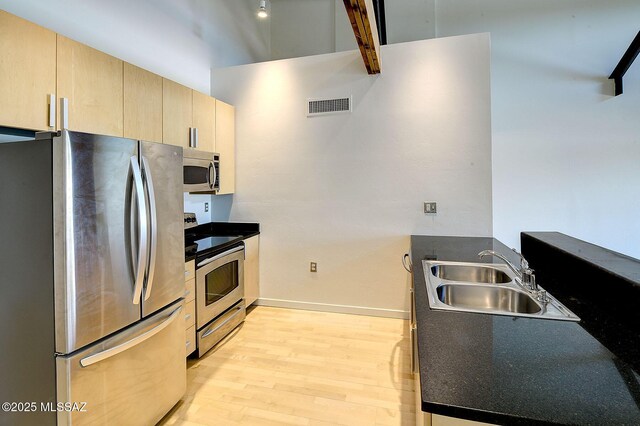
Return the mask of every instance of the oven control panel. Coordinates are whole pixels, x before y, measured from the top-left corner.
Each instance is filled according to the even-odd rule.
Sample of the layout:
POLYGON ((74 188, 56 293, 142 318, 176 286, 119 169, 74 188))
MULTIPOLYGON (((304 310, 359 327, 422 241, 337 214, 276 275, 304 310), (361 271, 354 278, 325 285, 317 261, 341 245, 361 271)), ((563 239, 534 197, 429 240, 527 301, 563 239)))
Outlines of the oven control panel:
POLYGON ((184 213, 184 227, 185 229, 192 228, 198 225, 195 213, 184 213))

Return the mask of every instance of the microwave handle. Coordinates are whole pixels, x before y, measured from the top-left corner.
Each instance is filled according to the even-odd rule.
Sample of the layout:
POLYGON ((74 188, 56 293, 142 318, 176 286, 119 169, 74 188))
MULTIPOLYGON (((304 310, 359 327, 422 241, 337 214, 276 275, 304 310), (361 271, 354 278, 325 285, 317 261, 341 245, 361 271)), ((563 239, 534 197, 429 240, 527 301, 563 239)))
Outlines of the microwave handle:
POLYGON ((221 258, 236 252, 244 250, 244 246, 240 246, 236 247, 224 252, 212 257, 205 260, 197 264, 196 267, 201 267, 221 258))
POLYGON ((214 189, 216 178, 216 173, 215 166, 213 162, 210 162, 209 167, 208 173, 209 185, 210 189, 214 189))

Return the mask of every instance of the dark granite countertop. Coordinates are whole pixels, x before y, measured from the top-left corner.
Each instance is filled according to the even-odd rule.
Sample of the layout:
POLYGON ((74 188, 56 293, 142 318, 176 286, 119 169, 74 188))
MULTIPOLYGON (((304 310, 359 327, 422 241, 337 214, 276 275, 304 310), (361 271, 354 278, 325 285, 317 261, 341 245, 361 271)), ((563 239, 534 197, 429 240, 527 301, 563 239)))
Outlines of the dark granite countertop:
POLYGON ((616 252, 575 238, 558 232, 522 232, 521 237, 521 245, 523 253, 536 273, 538 280, 545 283, 545 288, 583 319, 580 325, 616 355, 634 368, 636 372, 640 372, 640 311, 637 307, 640 303, 640 260, 616 252))
POLYGON ((212 222, 185 229, 185 262, 195 259, 200 256, 207 256, 234 246, 246 239, 260 234, 260 228, 258 223, 222 222, 212 222), (206 251, 202 251, 202 245, 207 245, 206 251), (202 241, 200 247, 198 247, 198 241, 202 241), (214 241, 203 241, 207 239, 211 239, 214 241))
MULTIPOLYGON (((471 420, 500 424, 563 424, 640 425, 640 376, 603 346, 578 323, 573 322, 434 310, 429 309, 422 259, 479 262, 477 252, 488 248, 509 255, 510 249, 493 238, 411 236, 411 247, 416 303, 417 338, 423 411, 471 420)), ((494 260, 485 258, 486 263, 494 260)))
POLYGON ((623 254, 566 235, 559 232, 525 232, 526 235, 539 240, 549 245, 575 256, 585 260, 609 273, 617 275, 635 287, 640 287, 640 273, 639 260, 623 254))

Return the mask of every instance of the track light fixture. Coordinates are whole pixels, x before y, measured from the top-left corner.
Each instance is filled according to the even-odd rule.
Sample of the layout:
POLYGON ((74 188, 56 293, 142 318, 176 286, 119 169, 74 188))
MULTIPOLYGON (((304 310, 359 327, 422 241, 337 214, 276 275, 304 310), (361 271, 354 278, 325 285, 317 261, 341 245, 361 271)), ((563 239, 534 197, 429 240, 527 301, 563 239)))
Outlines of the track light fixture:
POLYGON ((258 17, 263 19, 268 17, 268 14, 266 6, 266 0, 259 0, 259 6, 257 14, 258 17))

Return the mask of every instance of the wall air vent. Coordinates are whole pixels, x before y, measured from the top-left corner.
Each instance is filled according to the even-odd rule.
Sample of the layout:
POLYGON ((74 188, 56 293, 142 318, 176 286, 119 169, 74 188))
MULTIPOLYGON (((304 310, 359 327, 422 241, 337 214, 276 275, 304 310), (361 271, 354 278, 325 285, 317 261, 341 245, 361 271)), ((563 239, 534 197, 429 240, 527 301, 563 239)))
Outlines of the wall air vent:
POLYGON ((314 116, 339 113, 351 112, 352 99, 350 95, 349 97, 329 99, 308 99, 307 116, 314 116))

